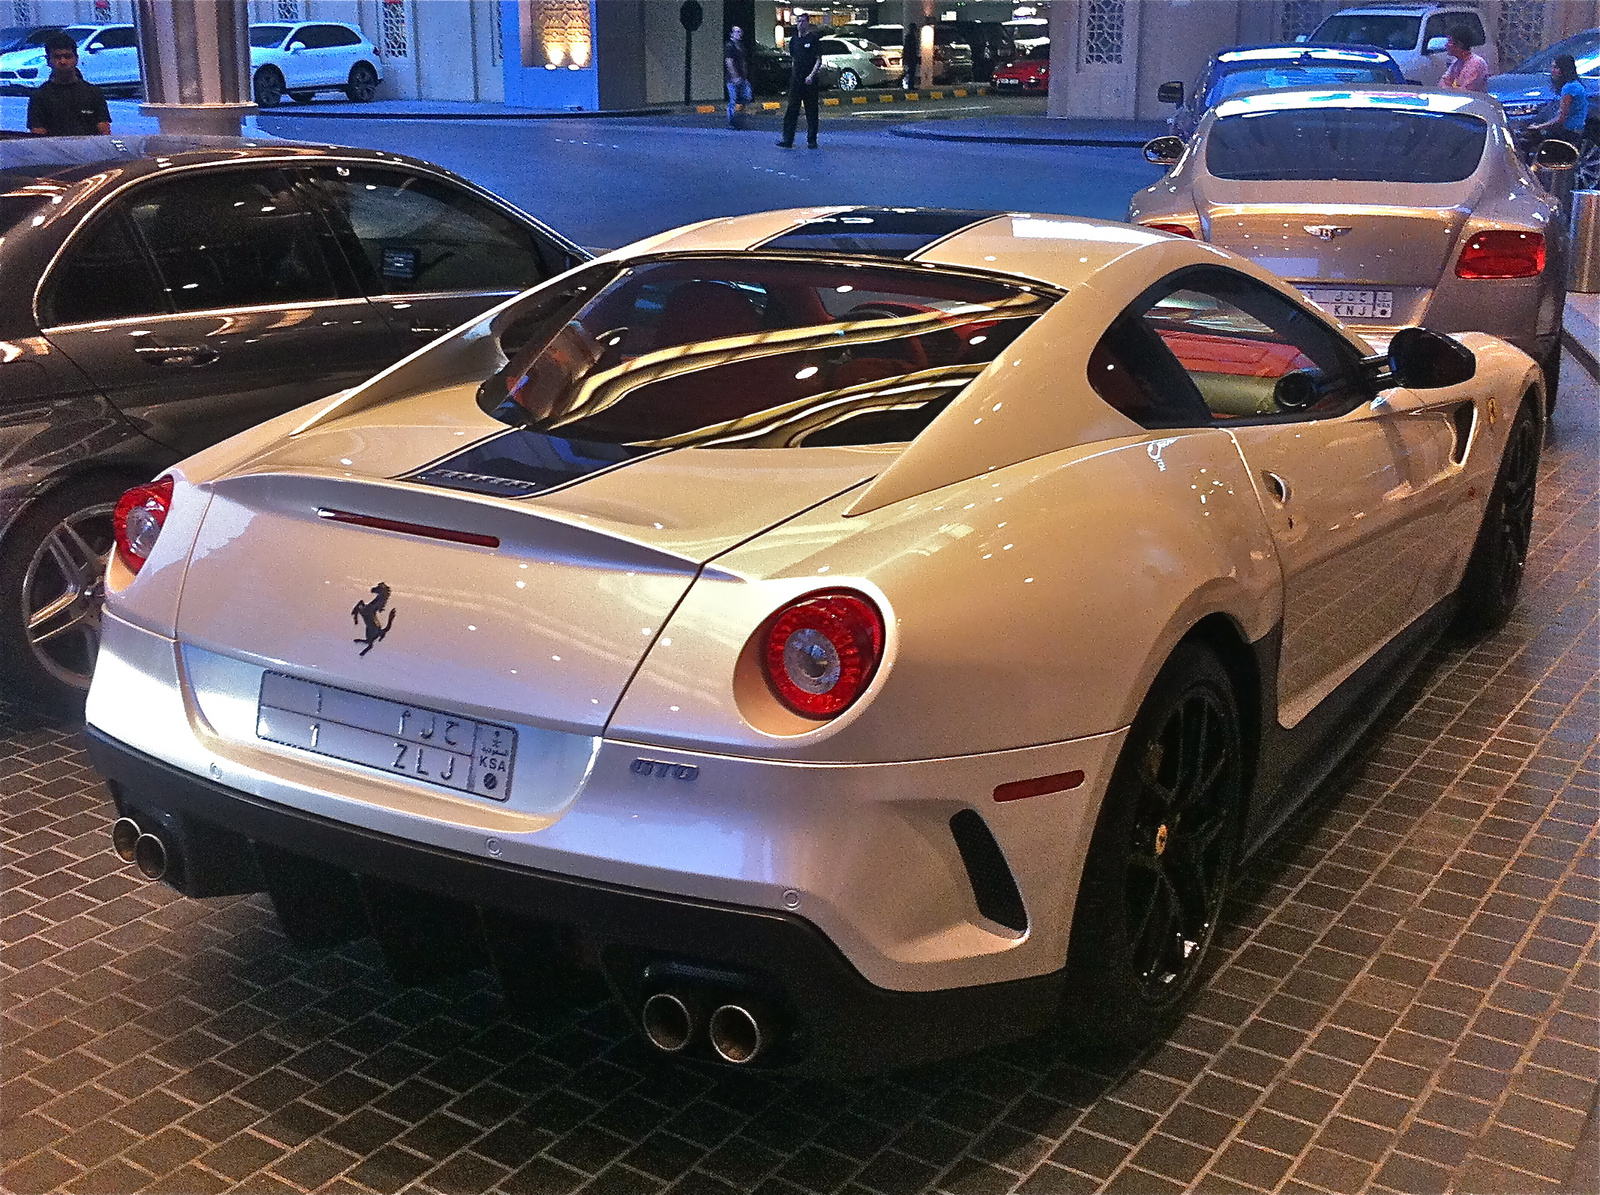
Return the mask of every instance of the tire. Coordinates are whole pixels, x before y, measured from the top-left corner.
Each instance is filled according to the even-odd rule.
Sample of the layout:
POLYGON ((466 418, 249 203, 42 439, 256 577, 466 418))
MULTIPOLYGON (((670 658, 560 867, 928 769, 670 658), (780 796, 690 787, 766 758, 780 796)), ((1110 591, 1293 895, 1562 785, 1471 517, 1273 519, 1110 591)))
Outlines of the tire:
POLYGON ((1579 147, 1579 158, 1573 172, 1573 190, 1591 190, 1600 189, 1600 140, 1594 136, 1586 134, 1581 140, 1579 147))
POLYGON ((844 91, 855 91, 860 85, 860 77, 854 70, 846 68, 840 72, 837 84, 838 89, 844 91))
POLYGON ((20 517, 0 547, 0 661, 0 685, 18 702, 60 713, 81 713, 99 644, 105 567, 113 545, 111 518, 117 500, 133 481, 103 476, 63 487, 41 498, 20 517))
POLYGON ((298 104, 307 104, 312 103, 315 99, 315 92, 306 90, 289 92, 291 99, 298 104))
POLYGON ((362 62, 354 65, 351 69, 345 91, 348 99, 354 102, 370 102, 374 97, 379 84, 379 79, 376 71, 370 64, 362 62))
POLYGON ((1525 400, 1519 407, 1508 436, 1505 452, 1459 589, 1455 631, 1472 639, 1486 636, 1504 625, 1516 605, 1530 544, 1540 450, 1539 424, 1529 403, 1525 400))
POLYGON ((1137 1049, 1172 1029, 1200 978, 1237 857, 1244 804, 1244 746, 1238 702, 1231 679, 1213 652, 1197 643, 1181 643, 1159 673, 1135 719, 1116 766, 1091 841, 1071 930, 1064 1011, 1070 1033, 1084 1042, 1119 1052, 1137 1049))
POLYGON ((274 67, 264 67, 257 71, 253 79, 253 98, 259 108, 264 109, 275 107, 282 101, 285 89, 285 82, 281 73, 274 67))
POLYGON ((1558 397, 1563 349, 1561 333, 1558 331, 1553 344, 1540 363, 1545 382, 1546 402, 1546 423, 1554 413, 1558 397))

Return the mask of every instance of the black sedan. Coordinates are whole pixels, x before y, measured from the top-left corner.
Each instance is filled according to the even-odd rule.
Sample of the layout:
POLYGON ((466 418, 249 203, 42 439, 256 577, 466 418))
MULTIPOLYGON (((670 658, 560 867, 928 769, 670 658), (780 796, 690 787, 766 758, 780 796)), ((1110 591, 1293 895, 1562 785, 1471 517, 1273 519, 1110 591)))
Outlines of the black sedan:
POLYGON ((584 251, 515 208, 451 173, 417 160, 370 151, 236 138, 115 137, 0 141, 0 321, 0 687, 33 702, 69 707, 82 701, 97 652, 102 568, 112 545, 111 514, 123 491, 179 459, 270 417, 356 384, 498 302, 589 257, 584 251))

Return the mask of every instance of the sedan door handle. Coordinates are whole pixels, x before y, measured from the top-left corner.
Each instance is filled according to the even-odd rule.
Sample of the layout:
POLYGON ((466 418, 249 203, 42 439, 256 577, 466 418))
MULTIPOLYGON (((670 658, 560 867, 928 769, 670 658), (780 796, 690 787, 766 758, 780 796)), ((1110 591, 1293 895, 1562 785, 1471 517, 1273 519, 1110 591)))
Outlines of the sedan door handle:
POLYGON ((133 350, 138 359, 152 365, 176 368, 190 368, 208 365, 218 360, 220 356, 217 350, 204 346, 151 346, 140 346, 133 350))
POLYGON ((1284 505, 1289 501, 1291 491, 1287 482, 1280 475, 1268 470, 1264 470, 1262 475, 1267 487, 1268 491, 1277 504, 1284 505))

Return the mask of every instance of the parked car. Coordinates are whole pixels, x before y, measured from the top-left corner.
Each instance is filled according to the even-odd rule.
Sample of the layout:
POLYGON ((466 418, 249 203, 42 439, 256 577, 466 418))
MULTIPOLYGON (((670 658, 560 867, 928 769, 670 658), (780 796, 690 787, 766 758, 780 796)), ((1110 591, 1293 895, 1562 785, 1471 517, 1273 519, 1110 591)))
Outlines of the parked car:
POLYGON ((1044 18, 1035 17, 1013 19, 1003 23, 1010 29, 1018 53, 1022 54, 1041 45, 1048 45, 1050 41, 1048 20, 1044 18))
MULTIPOLYGON (((974 79, 973 49, 950 23, 934 25, 935 37, 933 51, 934 73, 933 84, 969 83, 974 79)), ((903 55, 905 28, 900 25, 874 25, 867 28, 864 38, 883 48, 898 47, 902 49, 902 69, 904 69, 903 55)), ((923 86, 930 85, 925 80, 923 86)))
POLYGON ((49 34, 63 28, 61 25, 23 25, 0 28, 0 55, 34 47, 42 47, 44 38, 49 34))
MULTIPOLYGON (((84 79, 110 93, 137 94, 142 88, 136 33, 133 24, 73 25, 64 29, 78 41, 79 70, 84 79)), ((0 56, 0 91, 30 90, 42 84, 51 74, 42 45, 35 44, 0 56)))
POLYGON ((1556 98, 1551 86, 1549 72, 1555 57, 1560 54, 1572 54, 1579 73, 1579 79, 1590 97, 1590 113, 1585 136, 1579 146, 1580 160, 1574 172, 1573 189, 1588 190, 1600 189, 1600 28, 1586 30, 1552 45, 1502 74, 1492 76, 1488 85, 1489 93, 1501 101, 1511 130, 1519 136, 1535 119, 1544 119, 1553 114, 1556 98))
POLYGON ((118 135, 99 139, 33 139, 0 142, 0 276, 29 282, 0 288, 0 597, 0 687, 30 700, 67 707, 87 689, 98 637, 102 567, 111 545, 111 509, 126 486, 248 426, 361 381, 509 295, 551 276, 588 255, 510 205, 437 167, 392 155, 293 143, 118 135))
POLYGON ((1312 86, 1406 82, 1401 71, 1386 51, 1357 46, 1316 46, 1293 43, 1282 45, 1241 46, 1222 50, 1212 57, 1187 95, 1181 80, 1161 84, 1157 101, 1178 106, 1168 121, 1174 135, 1185 138, 1191 136, 1204 113, 1221 100, 1247 91, 1312 86))
POLYGON ((1367 45, 1386 50, 1400 67, 1407 82, 1437 86, 1449 62, 1444 43, 1452 30, 1464 27, 1472 37, 1477 51, 1494 71, 1498 60, 1496 45, 1487 33, 1479 8, 1470 3, 1399 2, 1362 5, 1343 9, 1326 19, 1303 41, 1326 45, 1367 45))
POLYGON ((993 83, 998 92, 1019 91, 1026 92, 1047 93, 1049 84, 1049 42, 1045 41, 1024 52, 1014 61, 999 68, 994 72, 993 83))
MULTIPOLYGON (((1176 136, 1151 143, 1146 156, 1174 167, 1163 180, 1132 197, 1128 220, 1219 245, 1282 274, 1311 300, 1360 330, 1381 337, 1413 324, 1448 332, 1485 331, 1512 343, 1543 365, 1551 402, 1557 392, 1566 270, 1566 233, 1559 207, 1513 152, 1501 105, 1490 98, 1453 91, 1366 86, 1255 93, 1223 101, 1205 115, 1187 149, 1176 136)), ((1556 167, 1575 158, 1570 146, 1552 142, 1545 160, 1556 167)))
POLYGON ((820 45, 824 68, 832 72, 835 80, 834 85, 838 90, 853 91, 860 87, 879 87, 899 84, 902 72, 900 47, 886 48, 858 38, 835 36, 823 38, 820 45))
POLYGON ((936 46, 947 36, 949 44, 965 44, 969 49, 972 62, 972 81, 989 82, 997 68, 1017 58, 1017 49, 1012 28, 1002 22, 971 20, 941 21, 936 27, 936 46))
POLYGON ((974 211, 814 208, 721 220, 615 252, 502 306, 361 388, 242 434, 122 496, 85 737, 118 805, 117 852, 192 897, 266 889, 291 939, 319 946, 372 932, 410 972, 506 965, 546 941, 606 972, 634 1022, 661 1052, 740 1065, 859 1072, 905 1066, 1068 1023, 1103 1046, 1136 1047, 1167 1031, 1203 979, 1231 872, 1292 816, 1449 620, 1480 633, 1510 616, 1529 540, 1544 406, 1537 366, 1495 337, 1403 330, 1382 356, 1264 269, 1207 245, 1080 218, 974 211))
POLYGON ((752 89, 756 94, 778 95, 787 90, 792 68, 792 58, 786 50, 753 43, 750 48, 750 65, 752 89))
POLYGON ((310 103, 318 92, 336 90, 355 102, 371 101, 382 79, 381 57, 371 41, 355 26, 332 22, 311 22, 298 24, 258 24, 250 28, 250 50, 253 98, 262 109, 278 105, 286 93, 297 103, 310 103))

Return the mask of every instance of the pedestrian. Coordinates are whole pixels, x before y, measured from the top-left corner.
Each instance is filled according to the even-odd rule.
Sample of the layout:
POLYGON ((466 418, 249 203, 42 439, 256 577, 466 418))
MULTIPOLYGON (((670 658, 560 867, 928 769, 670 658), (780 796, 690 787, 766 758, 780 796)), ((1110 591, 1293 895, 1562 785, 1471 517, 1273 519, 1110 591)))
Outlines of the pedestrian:
POLYGON ((823 35, 820 29, 812 29, 809 14, 800 12, 796 19, 796 33, 789 43, 792 65, 788 104, 784 114, 782 139, 776 143, 783 148, 792 148, 802 104, 806 115, 808 148, 818 148, 819 98, 818 76, 821 68, 821 43, 823 35))
POLYGON ((903 61, 903 90, 915 90, 918 85, 918 72, 920 64, 920 42, 918 26, 913 23, 906 26, 902 47, 903 61))
POLYGON ((1473 34, 1466 26, 1457 26, 1449 31, 1446 41, 1446 52, 1453 60, 1446 69, 1440 81, 1440 87, 1476 92, 1486 92, 1490 69, 1485 59, 1473 52, 1473 34))
POLYGON ((50 77, 35 90, 28 104, 27 125, 35 136, 62 136, 110 134, 111 121, 105 98, 100 89, 84 80, 78 70, 77 44, 69 33, 56 31, 47 35, 43 42, 51 72, 50 77))
POLYGON ((1554 136, 1577 143, 1584 134, 1590 108, 1590 101, 1586 90, 1579 80, 1574 57, 1568 53, 1555 56, 1550 69, 1551 84, 1556 93, 1555 113, 1548 120, 1528 125, 1528 131, 1546 136, 1554 136))
POLYGON ((736 25, 731 27, 724 49, 724 55, 728 104, 727 115, 729 128, 743 128, 739 119, 741 103, 748 105, 754 100, 749 74, 748 54, 744 44, 742 27, 736 25))

